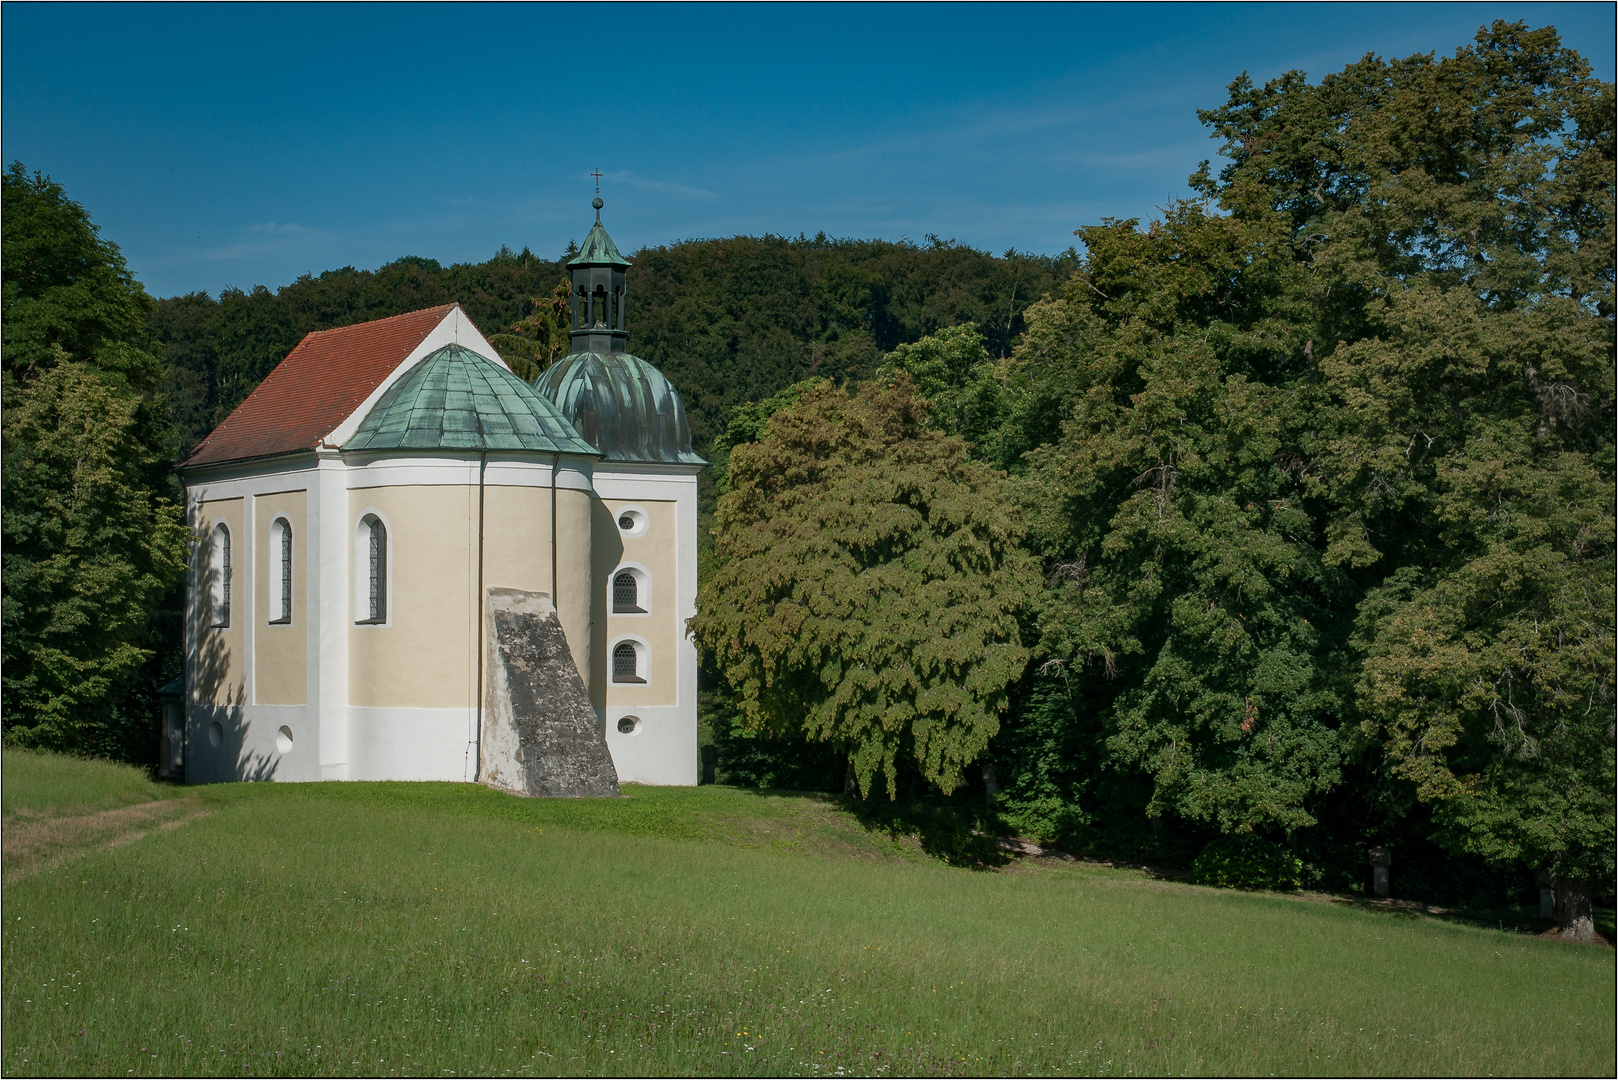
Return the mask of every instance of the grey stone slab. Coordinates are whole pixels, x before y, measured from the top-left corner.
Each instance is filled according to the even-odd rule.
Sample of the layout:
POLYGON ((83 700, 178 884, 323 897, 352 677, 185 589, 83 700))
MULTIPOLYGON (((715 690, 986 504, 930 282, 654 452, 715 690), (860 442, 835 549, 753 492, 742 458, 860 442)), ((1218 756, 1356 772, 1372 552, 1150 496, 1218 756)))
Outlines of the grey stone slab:
POLYGON ((619 796, 619 781, 597 717, 575 664, 552 600, 544 593, 490 587, 486 604, 487 650, 486 695, 480 746, 480 779, 493 786, 521 794, 542 797, 619 796))

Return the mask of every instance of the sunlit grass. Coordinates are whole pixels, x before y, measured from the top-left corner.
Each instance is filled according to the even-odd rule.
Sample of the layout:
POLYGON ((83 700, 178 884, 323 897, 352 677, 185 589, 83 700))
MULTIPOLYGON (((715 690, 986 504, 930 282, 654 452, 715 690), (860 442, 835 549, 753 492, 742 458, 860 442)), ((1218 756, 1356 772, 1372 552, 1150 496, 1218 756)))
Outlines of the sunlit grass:
POLYGON ((880 1074, 953 1073, 1608 1073, 1614 1071, 1613 953, 1493 931, 1281 897, 1204 890, 1089 866, 1025 867, 985 873, 948 867, 861 827, 823 800, 721 789, 635 789, 617 801, 529 801, 460 785, 229 785, 200 791, 210 816, 31 876, 4 889, 3 1070, 7 1073, 727 1073, 880 1074))
POLYGON ((0 770, 4 771, 0 785, 0 813, 7 815, 22 813, 50 814, 68 812, 75 813, 149 801, 176 794, 175 787, 154 783, 145 771, 131 766, 107 761, 83 759, 6 746, 0 754, 0 770))

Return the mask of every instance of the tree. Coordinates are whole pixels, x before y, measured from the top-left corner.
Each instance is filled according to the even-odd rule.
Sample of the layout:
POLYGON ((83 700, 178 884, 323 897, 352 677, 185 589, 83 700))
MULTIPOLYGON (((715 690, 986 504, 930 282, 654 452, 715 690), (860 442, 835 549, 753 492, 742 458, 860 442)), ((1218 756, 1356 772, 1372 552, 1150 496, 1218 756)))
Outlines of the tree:
MULTIPOLYGON (((1312 85, 1296 71, 1260 87, 1238 78, 1226 106, 1202 114, 1224 141, 1229 164, 1215 177, 1205 162, 1193 179, 1205 201, 1178 204, 1148 226, 1116 221, 1080 231, 1088 250, 1077 276, 1058 296, 1028 310, 1029 329, 1002 373, 1006 447, 1027 446, 1021 490, 1031 537, 1049 567, 1040 645, 1068 674, 1083 712, 1100 720, 1111 769, 1150 776, 1150 809, 1238 834, 1308 830, 1334 799, 1347 767, 1427 803, 1436 840, 1504 870, 1553 869, 1564 913, 1588 908, 1587 882, 1613 875, 1613 92, 1548 31, 1497 22, 1452 57, 1367 58, 1312 85)), ((1590 928, 1574 914, 1563 921, 1575 936, 1590 928)))
POLYGON ((730 491, 719 502, 715 530, 721 563, 701 594, 691 628, 697 643, 737 691, 742 721, 754 731, 805 736, 844 749, 859 790, 867 796, 880 775, 895 798, 902 755, 929 782, 950 793, 996 732, 1008 690, 1027 663, 1017 621, 1038 583, 995 472, 969 459, 962 442, 925 427, 926 407, 905 379, 890 388, 866 384, 851 396, 825 379, 802 386, 796 403, 773 413, 762 438, 736 447, 730 458, 730 491))
POLYGON ((964 438, 980 460, 998 461, 1001 456, 996 438, 1003 428, 1003 385, 995 362, 989 355, 984 337, 974 322, 940 329, 912 343, 901 343, 887 355, 876 376, 879 381, 893 382, 900 374, 908 375, 918 394, 929 402, 929 424, 939 431, 964 438))
POLYGON ((157 358, 145 347, 145 320, 154 303, 130 273, 117 246, 103 239, 82 206, 67 198, 63 188, 41 173, 30 177, 21 162, 13 162, 4 175, 0 208, 5 220, 2 273, 4 372, 22 383, 55 364, 59 357, 90 363, 108 378, 139 390, 151 389, 160 370, 157 358))
POLYGON ((145 319, 152 303, 127 270, 116 247, 100 238, 84 209, 51 180, 14 164, 4 176, 3 318, 5 327, 3 508, 0 517, 3 534, 3 715, 7 737, 27 744, 145 761, 155 749, 155 716, 143 678, 151 675, 152 614, 183 573, 187 539, 180 508, 160 494, 173 445, 161 404, 148 397, 160 367, 145 343, 145 319))
POLYGON ((1340 778, 1346 705, 1334 626, 1352 606, 1344 576, 1321 562, 1320 480, 1308 466, 1317 403, 1305 356, 1311 313, 1280 215, 1229 216, 1186 202, 1146 230, 1127 220, 1080 230, 1088 252, 1083 267, 1058 300, 1032 309, 1030 330, 1014 358, 1013 415, 1038 415, 1049 407, 1027 399, 1057 399, 1066 415, 1056 440, 1027 453, 1021 493, 1032 541, 1050 568, 1040 625, 1048 664, 1066 668, 1087 713, 1101 721, 1110 767, 1150 777, 1149 816, 1174 816, 1230 834, 1286 835, 1316 823, 1312 808, 1340 778))
POLYGON ((562 279, 547 298, 532 297, 530 314, 509 327, 508 332, 492 334, 489 340, 520 378, 530 382, 569 351, 572 325, 571 286, 567 279, 562 279))

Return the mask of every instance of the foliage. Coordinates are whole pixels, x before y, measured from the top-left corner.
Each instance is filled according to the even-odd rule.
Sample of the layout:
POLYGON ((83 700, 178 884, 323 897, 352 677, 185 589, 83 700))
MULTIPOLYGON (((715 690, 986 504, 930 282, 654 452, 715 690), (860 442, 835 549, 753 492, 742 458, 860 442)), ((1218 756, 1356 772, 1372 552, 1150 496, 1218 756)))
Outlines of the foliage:
POLYGON ((121 707, 152 652, 149 646, 150 616, 183 570, 188 538, 179 507, 155 492, 146 475, 160 460, 143 437, 145 404, 110 387, 84 363, 61 361, 7 396, 4 427, 3 517, 5 542, 4 669, 5 724, 8 738, 30 745, 144 759, 155 716, 130 716, 121 707))
POLYGON ((526 381, 532 381, 558 359, 569 352, 571 325, 571 284, 564 277, 545 300, 537 296, 531 298, 531 311, 526 317, 511 325, 507 332, 490 334, 487 339, 500 353, 515 374, 526 381))
POLYGON ((929 423, 938 430, 966 439, 979 459, 998 461, 1002 456, 997 442, 1003 426, 1004 394, 1000 372, 987 350, 985 339, 975 323, 944 328, 915 342, 900 345, 888 354, 877 374, 878 381, 892 382, 901 374, 909 376, 919 394, 929 402, 929 423))
POLYGON ((20 161, 11 163, 0 187, 0 212, 4 215, 3 324, 0 328, 8 390, 56 364, 59 357, 89 363, 111 381, 140 390, 153 386, 160 363, 146 347, 144 323, 154 303, 130 273, 117 246, 102 238, 83 207, 67 197, 61 185, 36 172, 31 178, 20 161))
POLYGON ((737 446, 758 441, 763 435, 771 418, 782 409, 796 405, 804 389, 816 381, 811 379, 785 387, 761 402, 749 402, 736 406, 732 411, 726 428, 714 441, 710 455, 712 463, 711 472, 717 494, 722 495, 729 492, 729 464, 732 451, 737 446))
POLYGON ((1207 845, 1192 864, 1192 880, 1200 884, 1229 888, 1258 889, 1275 891, 1292 890, 1300 888, 1304 862, 1278 843, 1250 834, 1235 836, 1220 836, 1207 845))
MULTIPOLYGON (((1006 448, 1022 450, 1018 490, 1032 543, 1048 565, 1040 647, 1069 679, 1073 710, 1019 710, 1002 743, 1084 746, 1098 718, 1105 738, 1102 772, 1150 779, 1148 812, 1240 837, 1299 833, 1299 847, 1358 861, 1371 843, 1421 849, 1429 837, 1502 868, 1541 867, 1604 881, 1613 875, 1613 92, 1548 31, 1497 22, 1451 58, 1365 59, 1315 85, 1293 72, 1258 88, 1239 78, 1225 107, 1202 114, 1224 140, 1229 166, 1193 177, 1206 199, 1178 204, 1149 226, 1113 221, 1080 231, 1087 253, 1073 281, 1027 313, 1028 329, 1001 373, 1006 448), (1333 809, 1346 800, 1369 811, 1356 817, 1333 809)), ((1095 799, 1067 817, 1091 816, 1110 798, 1041 765, 1049 780, 1008 784, 1008 811, 1050 824, 1062 800, 1095 799)))
POLYGON ((1497 22, 1451 58, 1416 56, 1387 65, 1370 57, 1311 88, 1291 76, 1257 89, 1238 81, 1226 107, 1204 115, 1226 139, 1232 163, 1206 189, 1230 203, 1258 195, 1292 221, 1295 245, 1316 276, 1321 379, 1331 405, 1319 456, 1333 510, 1324 562, 1353 570, 1364 591, 1354 635, 1364 733, 1382 742, 1397 774, 1414 783, 1452 845, 1500 864, 1523 863, 1574 877, 1610 880, 1614 871, 1613 630, 1614 593, 1613 404, 1614 91, 1551 31, 1497 22))
POLYGON ((160 367, 145 338, 145 319, 152 302, 128 272, 116 247, 100 238, 86 211, 50 179, 14 163, 4 176, 4 324, 5 328, 3 522, 3 713, 7 740, 145 762, 155 752, 155 683, 154 624, 159 606, 183 574, 187 538, 180 510, 164 494, 173 441, 160 403, 147 396, 160 367))
POLYGON ((1351 608, 1343 576, 1322 563, 1311 505, 1319 493, 1313 476, 1297 464, 1309 457, 1314 395, 1300 376, 1304 310, 1293 286, 1300 275, 1274 217, 1253 221, 1213 215, 1186 204, 1145 232, 1122 221, 1082 230, 1088 250, 1083 279, 1068 285, 1059 302, 1032 314, 1073 323, 1078 333, 1038 335, 1047 345, 1032 393, 1066 393, 1073 401, 1058 440, 1029 453, 1021 490, 1033 539, 1051 568, 1041 624, 1043 645, 1106 724, 1112 763, 1144 771, 1154 783, 1149 815, 1169 813, 1230 832, 1297 829, 1314 823, 1308 805, 1336 783, 1341 761, 1342 682, 1330 624, 1351 608))
POLYGON ((695 640, 740 695, 739 709, 749 729, 780 734, 797 732, 847 751, 862 794, 868 794, 879 773, 895 797, 900 753, 912 757, 923 776, 947 794, 960 784, 963 766, 979 757, 996 730, 1008 690, 1026 663, 1016 618, 1036 585, 1015 521, 1006 514, 996 473, 968 459, 960 441, 925 428, 923 406, 905 380, 890 389, 867 385, 851 396, 825 380, 804 387, 796 404, 773 414, 762 439, 736 448, 730 460, 730 492, 720 500, 715 529, 721 566, 708 580, 691 627, 695 640))

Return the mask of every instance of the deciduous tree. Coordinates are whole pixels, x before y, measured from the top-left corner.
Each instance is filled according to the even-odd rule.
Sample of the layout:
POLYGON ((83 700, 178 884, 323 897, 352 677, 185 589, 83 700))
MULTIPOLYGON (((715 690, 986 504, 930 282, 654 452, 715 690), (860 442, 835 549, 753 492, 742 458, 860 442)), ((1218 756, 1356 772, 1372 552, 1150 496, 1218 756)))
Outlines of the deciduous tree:
POLYGON ((865 385, 852 395, 823 379, 802 387, 796 403, 773 413, 761 438, 736 447, 729 461, 730 491, 719 501, 715 533, 722 563, 700 594, 691 632, 738 693, 743 721, 757 731, 801 734, 845 749, 862 794, 881 778, 893 798, 903 754, 926 779, 948 793, 961 783, 963 768, 983 752, 1028 655, 1021 642, 1017 615, 1031 600, 1038 581, 1002 492, 1000 475, 970 459, 962 442, 926 427, 926 408, 905 379, 892 387, 865 385))

